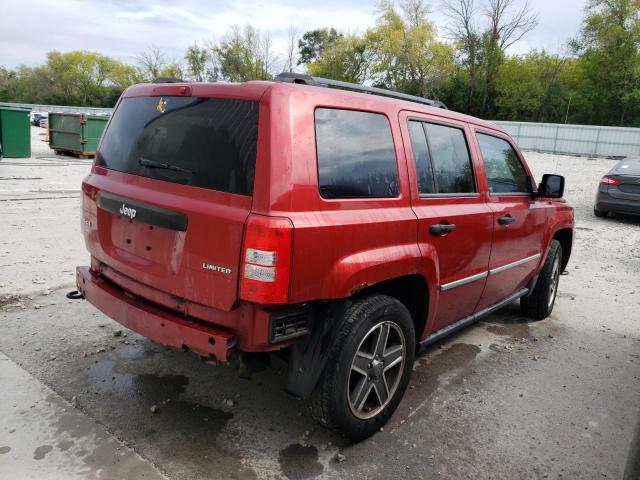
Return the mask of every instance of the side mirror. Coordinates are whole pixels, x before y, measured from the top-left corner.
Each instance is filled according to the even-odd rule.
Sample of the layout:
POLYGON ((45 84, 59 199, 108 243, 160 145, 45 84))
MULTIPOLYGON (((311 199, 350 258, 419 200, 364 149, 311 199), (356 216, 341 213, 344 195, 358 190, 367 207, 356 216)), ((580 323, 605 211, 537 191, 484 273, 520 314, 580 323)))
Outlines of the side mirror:
POLYGON ((550 198, 562 198, 564 193, 565 178, 561 175, 549 174, 544 174, 541 182, 538 187, 537 197, 550 198))

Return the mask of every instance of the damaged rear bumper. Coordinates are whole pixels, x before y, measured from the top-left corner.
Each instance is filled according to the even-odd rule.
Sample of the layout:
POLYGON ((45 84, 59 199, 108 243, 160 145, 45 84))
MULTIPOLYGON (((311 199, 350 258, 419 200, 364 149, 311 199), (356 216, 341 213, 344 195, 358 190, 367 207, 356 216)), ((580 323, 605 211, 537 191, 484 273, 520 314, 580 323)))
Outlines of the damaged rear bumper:
POLYGON ((231 352, 235 349, 237 343, 234 334, 229 332, 179 317, 126 293, 109 282, 92 272, 88 266, 78 266, 76 270, 76 281, 78 290, 83 297, 105 314, 124 326, 162 345, 188 350, 205 357, 214 358, 218 361, 227 361, 231 352))

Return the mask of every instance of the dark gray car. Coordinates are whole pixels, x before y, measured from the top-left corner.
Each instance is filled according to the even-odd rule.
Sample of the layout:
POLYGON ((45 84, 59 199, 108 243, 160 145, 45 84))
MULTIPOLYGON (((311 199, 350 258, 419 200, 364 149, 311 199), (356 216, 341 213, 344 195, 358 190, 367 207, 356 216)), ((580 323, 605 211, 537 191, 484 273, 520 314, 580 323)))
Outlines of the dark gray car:
POLYGON ((640 158, 628 158, 621 161, 612 168, 601 180, 596 197, 594 208, 594 214, 599 217, 604 217, 610 212, 616 212, 630 214, 640 215, 640 158))

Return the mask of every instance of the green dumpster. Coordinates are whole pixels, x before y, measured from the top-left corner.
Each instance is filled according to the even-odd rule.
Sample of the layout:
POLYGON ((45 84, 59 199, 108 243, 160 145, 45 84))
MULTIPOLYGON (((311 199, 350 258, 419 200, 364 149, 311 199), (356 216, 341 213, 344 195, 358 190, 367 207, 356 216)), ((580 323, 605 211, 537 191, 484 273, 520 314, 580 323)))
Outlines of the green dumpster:
POLYGON ((30 121, 29 117, 31 109, 24 107, 18 107, 4 104, 0 104, 0 143, 2 146, 2 156, 9 158, 27 158, 31 156, 31 138, 30 121))
POLYGON ((109 117, 104 116, 62 113, 49 113, 49 142, 50 148, 56 151, 56 153, 69 153, 84 157, 89 157, 95 155, 98 143, 103 132, 109 117))

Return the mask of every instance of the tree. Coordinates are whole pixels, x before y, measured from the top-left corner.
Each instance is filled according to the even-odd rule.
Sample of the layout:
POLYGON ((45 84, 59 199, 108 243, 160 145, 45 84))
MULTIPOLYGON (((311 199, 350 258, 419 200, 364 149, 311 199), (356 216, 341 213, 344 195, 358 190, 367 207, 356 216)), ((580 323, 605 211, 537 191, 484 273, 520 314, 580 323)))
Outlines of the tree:
POLYGON ((196 42, 194 44, 188 47, 185 56, 186 66, 188 75, 193 81, 200 82, 204 81, 207 76, 206 66, 209 57, 209 53, 206 48, 199 48, 196 42))
POLYGON ((427 18, 427 10, 422 0, 407 0, 401 3, 401 12, 396 11, 392 1, 386 0, 380 4, 380 14, 376 26, 367 32, 366 39, 373 56, 372 77, 376 85, 421 96, 438 98, 449 76, 453 71, 453 48, 437 40, 435 27, 427 18))
POLYGON ((213 47, 217 70, 225 80, 239 82, 250 80, 267 80, 272 78, 270 71, 275 59, 272 53, 270 36, 262 35, 255 27, 248 25, 242 29, 235 24, 230 30, 224 39, 217 45, 213 47))
POLYGON ((168 64, 167 57, 160 49, 160 48, 154 45, 150 45, 146 50, 137 55, 138 64, 144 78, 150 81, 161 76, 162 70, 166 68, 168 64))
POLYGON ((477 93, 481 89, 479 74, 483 59, 483 38, 474 19, 477 17, 477 9, 474 0, 444 0, 442 6, 444 14, 449 18, 450 22, 445 28, 448 37, 455 42, 457 62, 461 70, 457 73, 456 86, 452 91, 458 93, 462 90, 467 94, 455 99, 455 107, 468 112, 479 111, 479 103, 477 99, 477 93))
POLYGON ((500 66, 496 80, 496 119, 518 119, 528 121, 561 121, 564 114, 569 96, 570 85, 567 80, 572 64, 571 60, 542 52, 533 51, 525 55, 507 58, 500 66))
POLYGON ((518 42, 537 25, 537 14, 532 13, 528 0, 523 3, 518 0, 486 0, 480 10, 474 0, 443 0, 443 8, 451 23, 447 28, 447 32, 451 38, 455 40, 458 49, 457 62, 459 78, 454 83, 458 86, 462 85, 466 92, 465 96, 455 91, 456 106, 475 115, 486 116, 495 116, 496 81, 500 67, 506 56, 506 49, 518 42), (475 22, 480 11, 485 20, 485 24, 479 27, 475 22))
POLYGON ((589 107, 579 116, 580 120, 595 123, 606 123, 613 120, 619 125, 630 124, 638 125, 640 121, 640 0, 589 0, 580 35, 571 43, 574 53, 579 56, 578 67, 580 73, 578 103, 589 107))
POLYGON ((296 46, 299 41, 298 38, 298 31, 294 26, 290 26, 287 32, 287 50, 284 67, 284 71, 293 72, 297 64, 299 64, 297 60, 298 56, 298 53, 296 49, 296 46))
POLYGON ((338 33, 334 28, 323 28, 305 32, 302 37, 298 42, 298 49, 299 57, 297 63, 298 65, 305 64, 309 64, 318 60, 324 49, 331 47, 336 44, 338 39, 344 35, 338 33))
POLYGON ((307 65, 307 70, 310 75, 330 78, 336 80, 354 83, 362 83, 368 78, 372 61, 371 51, 368 47, 366 39, 355 35, 347 36, 340 35, 332 45, 323 48, 318 58, 307 65))

